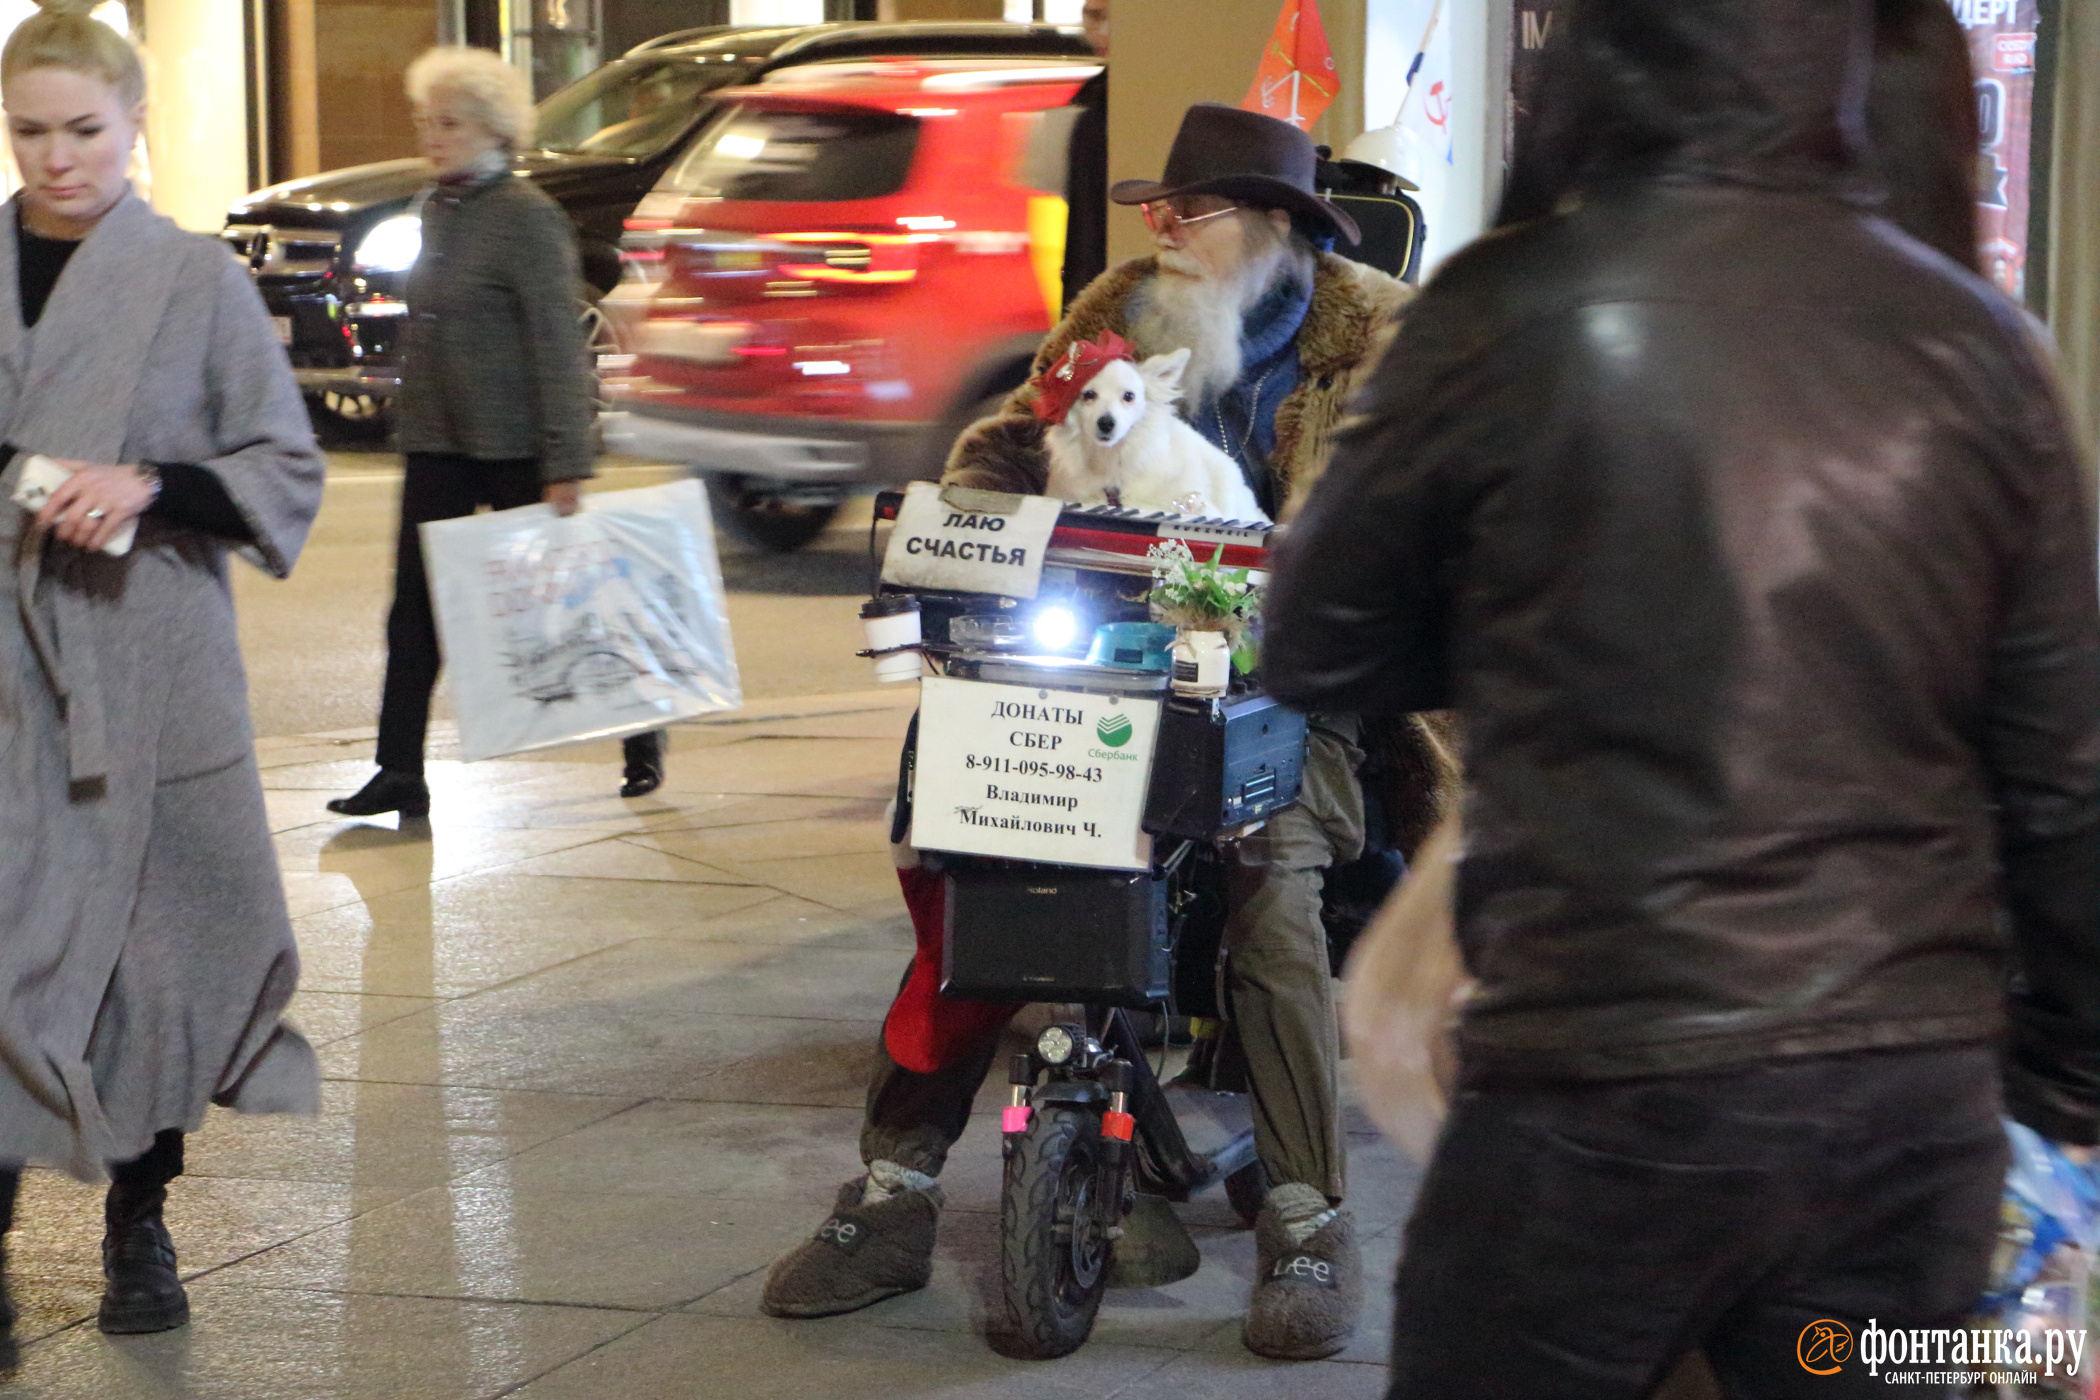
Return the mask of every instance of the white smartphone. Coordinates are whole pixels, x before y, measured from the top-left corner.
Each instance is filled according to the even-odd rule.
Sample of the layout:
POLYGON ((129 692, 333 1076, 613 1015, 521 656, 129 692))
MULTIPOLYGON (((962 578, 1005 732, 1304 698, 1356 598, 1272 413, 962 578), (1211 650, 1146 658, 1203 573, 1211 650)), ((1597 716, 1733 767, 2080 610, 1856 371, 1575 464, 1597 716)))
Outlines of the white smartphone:
MULTIPOLYGON (((31 454, 25 459, 12 500, 26 512, 33 514, 41 509, 52 493, 71 476, 73 470, 42 454, 31 454)), ((113 557, 123 557, 132 546, 136 533, 136 519, 127 522, 100 551, 113 557)))

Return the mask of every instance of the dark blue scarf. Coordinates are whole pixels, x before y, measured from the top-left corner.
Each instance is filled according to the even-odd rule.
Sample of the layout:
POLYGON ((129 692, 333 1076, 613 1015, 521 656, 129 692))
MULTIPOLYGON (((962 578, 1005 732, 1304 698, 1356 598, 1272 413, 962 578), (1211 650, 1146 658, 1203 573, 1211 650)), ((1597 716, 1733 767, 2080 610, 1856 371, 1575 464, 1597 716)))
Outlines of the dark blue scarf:
POLYGON ((1313 291, 1312 281, 1289 278, 1271 287, 1244 316, 1241 329, 1242 372, 1238 380, 1220 396, 1199 406, 1191 423, 1208 440, 1239 462, 1251 489, 1272 518, 1280 506, 1271 461, 1276 445, 1275 417, 1278 406, 1296 387, 1300 378, 1297 337, 1309 309, 1313 291))

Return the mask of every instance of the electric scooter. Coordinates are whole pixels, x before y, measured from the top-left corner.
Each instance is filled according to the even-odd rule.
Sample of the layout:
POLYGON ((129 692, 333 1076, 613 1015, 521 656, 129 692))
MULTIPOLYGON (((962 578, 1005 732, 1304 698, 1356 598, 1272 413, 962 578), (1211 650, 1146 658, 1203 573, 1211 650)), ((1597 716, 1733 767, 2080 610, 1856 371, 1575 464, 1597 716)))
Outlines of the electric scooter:
MULTIPOLYGON (((1052 535, 1044 587, 1031 599, 884 585, 883 594, 913 593, 922 623, 915 650, 939 677, 1013 688, 1016 707, 1054 692, 1156 698, 1160 711, 1142 820, 1153 856, 1145 870, 1110 870, 931 848, 914 827, 914 843, 945 878, 944 997, 1077 1004, 1079 1014, 1049 1026, 1009 1064, 1010 1103, 1003 1109, 1002 1286, 1008 1349, 1034 1359, 1067 1355, 1087 1340, 1107 1288, 1160 1286, 1196 1272, 1198 1250, 1169 1207, 1218 1184, 1250 1225, 1269 1187, 1255 1155, 1242 1066, 1221 987, 1220 951, 1231 846, 1299 796, 1305 721, 1247 686, 1219 697, 1170 697, 1166 669, 1149 656, 1105 654, 1099 638, 1148 617, 1146 550, 1161 538, 1182 538, 1253 568, 1266 561, 1266 528, 1067 505, 1052 535), (1143 1026, 1195 1028, 1186 1069, 1162 1083, 1170 1051, 1143 1026)), ((963 738, 941 727, 915 725, 908 775, 963 738)), ((877 519, 895 519, 902 497, 878 497, 877 519)))

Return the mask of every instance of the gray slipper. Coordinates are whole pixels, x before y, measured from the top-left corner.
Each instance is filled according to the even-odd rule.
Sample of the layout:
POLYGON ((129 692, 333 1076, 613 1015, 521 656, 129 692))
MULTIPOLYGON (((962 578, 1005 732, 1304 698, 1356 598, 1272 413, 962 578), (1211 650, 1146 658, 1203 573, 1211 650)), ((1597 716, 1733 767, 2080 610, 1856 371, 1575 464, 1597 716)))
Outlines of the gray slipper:
POLYGON ((941 1198, 938 1190, 903 1190, 874 1205, 862 1205, 865 1177, 846 1182, 840 1189, 835 1210, 813 1237, 773 1265, 759 1303, 766 1314, 784 1318, 816 1318, 852 1312, 895 1295, 925 1287, 931 1276, 931 1262, 941 1198))
POLYGON ((1244 1345, 1257 1354, 1282 1360, 1317 1360, 1341 1352, 1353 1334, 1363 1302, 1362 1268, 1350 1214, 1341 1213, 1300 1245, 1293 1246, 1273 1207, 1265 1205, 1255 1223, 1258 1273, 1243 1331, 1244 1345))

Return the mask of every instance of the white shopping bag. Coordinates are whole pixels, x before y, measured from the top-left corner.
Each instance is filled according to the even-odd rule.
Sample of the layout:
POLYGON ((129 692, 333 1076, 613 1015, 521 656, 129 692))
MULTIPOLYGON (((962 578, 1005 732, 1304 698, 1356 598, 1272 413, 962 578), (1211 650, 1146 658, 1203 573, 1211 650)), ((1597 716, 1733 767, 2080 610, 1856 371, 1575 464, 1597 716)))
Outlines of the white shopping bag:
POLYGON ((423 524, 421 540, 464 759, 478 760, 571 742, 629 735, 742 704, 706 494, 697 480, 590 496, 582 512, 562 518, 545 504, 423 524))

